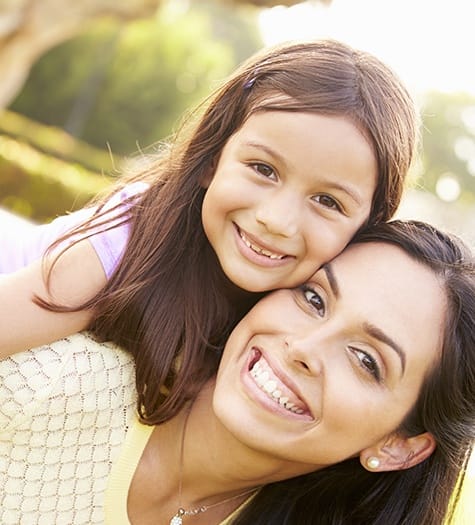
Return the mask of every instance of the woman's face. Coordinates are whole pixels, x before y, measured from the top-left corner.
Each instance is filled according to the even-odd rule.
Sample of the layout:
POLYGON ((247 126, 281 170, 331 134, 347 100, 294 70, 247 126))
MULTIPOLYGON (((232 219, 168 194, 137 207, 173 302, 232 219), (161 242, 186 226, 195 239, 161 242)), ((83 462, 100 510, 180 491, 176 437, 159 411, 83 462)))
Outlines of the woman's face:
POLYGON ((358 455, 361 451, 390 436, 398 427, 417 399, 424 377, 437 362, 440 351, 446 308, 444 293, 437 279, 428 269, 411 259, 399 248, 382 243, 352 245, 299 288, 276 291, 259 302, 234 330, 226 347, 218 375, 214 399, 215 412, 223 424, 241 443, 269 457, 299 465, 296 472, 304 472, 358 455))

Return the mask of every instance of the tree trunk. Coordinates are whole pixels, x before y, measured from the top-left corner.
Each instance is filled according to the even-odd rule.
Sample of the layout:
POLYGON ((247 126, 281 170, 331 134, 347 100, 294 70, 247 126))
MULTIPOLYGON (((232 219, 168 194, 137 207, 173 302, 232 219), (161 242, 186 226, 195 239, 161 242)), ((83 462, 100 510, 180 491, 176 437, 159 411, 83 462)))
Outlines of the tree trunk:
POLYGON ((156 10, 161 0, 0 0, 0 70, 2 78, 0 85, 0 109, 7 107, 19 91, 27 77, 32 66, 41 55, 54 46, 78 33, 89 20, 102 16, 113 16, 124 19, 138 18, 152 15, 156 10))

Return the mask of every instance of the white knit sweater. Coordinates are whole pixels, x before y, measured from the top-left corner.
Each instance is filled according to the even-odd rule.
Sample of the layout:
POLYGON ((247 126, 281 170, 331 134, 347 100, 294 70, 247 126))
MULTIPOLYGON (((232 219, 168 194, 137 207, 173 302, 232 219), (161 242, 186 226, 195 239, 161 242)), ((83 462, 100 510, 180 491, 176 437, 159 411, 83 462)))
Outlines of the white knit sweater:
POLYGON ((136 403, 133 357, 110 343, 98 344, 87 332, 66 338, 55 343, 17 354, 0 362, 0 525, 88 525, 104 523, 104 494, 112 465, 119 455, 128 427, 134 416, 136 403))

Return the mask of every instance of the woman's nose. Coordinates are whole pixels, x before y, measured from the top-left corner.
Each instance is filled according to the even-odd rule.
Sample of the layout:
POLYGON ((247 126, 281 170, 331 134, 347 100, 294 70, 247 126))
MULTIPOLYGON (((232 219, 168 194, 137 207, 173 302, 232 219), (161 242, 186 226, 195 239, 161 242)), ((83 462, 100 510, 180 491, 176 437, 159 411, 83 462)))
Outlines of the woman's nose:
POLYGON ((323 339, 315 336, 315 334, 300 334, 288 336, 285 341, 286 358, 290 366, 297 367, 300 371, 313 376, 320 376, 324 371, 324 358, 325 352, 323 351, 325 343, 323 339))
POLYGON ((293 237, 298 233, 299 227, 299 221, 301 210, 301 204, 299 205, 296 198, 291 196, 284 192, 282 192, 268 198, 259 205, 256 211, 256 220, 264 226, 268 232, 274 235, 279 235, 285 237, 293 237))

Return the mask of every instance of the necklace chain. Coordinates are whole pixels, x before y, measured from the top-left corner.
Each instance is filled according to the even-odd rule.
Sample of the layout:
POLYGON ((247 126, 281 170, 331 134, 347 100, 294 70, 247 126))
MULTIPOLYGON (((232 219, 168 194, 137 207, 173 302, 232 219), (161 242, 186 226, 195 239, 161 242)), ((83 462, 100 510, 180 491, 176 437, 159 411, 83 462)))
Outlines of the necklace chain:
POLYGON ((185 509, 181 506, 182 490, 183 469, 184 463, 184 448, 185 434, 188 420, 191 409, 191 406, 187 411, 183 425, 180 447, 179 472, 178 499, 178 509, 175 515, 172 517, 169 525, 182 525, 184 516, 193 516, 205 512, 214 507, 222 505, 228 502, 239 498, 256 491, 256 488, 249 489, 243 492, 220 501, 209 505, 204 505, 190 509, 185 509))

